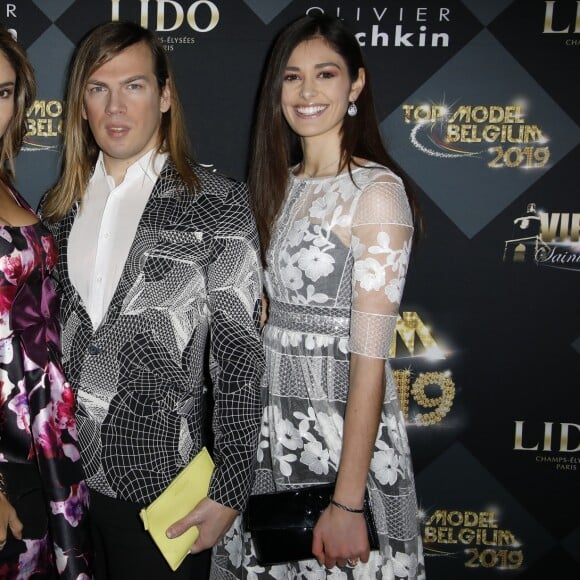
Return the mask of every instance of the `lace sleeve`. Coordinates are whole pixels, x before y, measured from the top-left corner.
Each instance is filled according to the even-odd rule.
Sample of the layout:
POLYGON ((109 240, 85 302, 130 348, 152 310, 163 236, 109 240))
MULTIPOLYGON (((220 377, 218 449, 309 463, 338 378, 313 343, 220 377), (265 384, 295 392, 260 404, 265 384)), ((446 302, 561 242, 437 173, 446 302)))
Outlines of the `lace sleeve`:
POLYGON ((368 186, 361 195, 353 214, 351 246, 354 258, 352 277, 353 295, 351 310, 350 352, 377 358, 387 358, 394 332, 405 280, 411 248, 413 230, 411 213, 403 185, 397 177, 390 175, 386 181, 375 182, 368 186))

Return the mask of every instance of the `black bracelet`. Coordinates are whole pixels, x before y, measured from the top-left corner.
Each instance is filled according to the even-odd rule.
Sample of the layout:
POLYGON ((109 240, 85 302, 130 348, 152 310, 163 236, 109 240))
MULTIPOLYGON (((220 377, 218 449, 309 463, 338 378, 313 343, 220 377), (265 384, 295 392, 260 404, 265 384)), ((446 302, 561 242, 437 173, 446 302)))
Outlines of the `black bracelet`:
POLYGON ((360 514, 364 513, 364 508, 358 509, 354 509, 344 505, 338 502, 331 498, 330 503, 335 506, 341 509, 350 513, 355 513, 360 514))

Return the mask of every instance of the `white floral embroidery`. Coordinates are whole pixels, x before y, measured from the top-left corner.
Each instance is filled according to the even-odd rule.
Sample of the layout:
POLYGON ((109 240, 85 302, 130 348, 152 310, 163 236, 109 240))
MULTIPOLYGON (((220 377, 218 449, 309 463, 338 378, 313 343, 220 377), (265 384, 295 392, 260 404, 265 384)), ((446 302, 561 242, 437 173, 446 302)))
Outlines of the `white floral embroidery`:
POLYGON ((240 566, 242 559, 242 539, 241 534, 238 529, 232 526, 227 534, 226 533, 227 538, 226 549, 229 554, 229 558, 231 562, 235 567, 240 566))
POLYGON ((276 426, 276 432, 278 440, 284 447, 291 450, 295 450, 302 446, 302 443, 300 433, 289 420, 280 420, 276 426))
POLYGON ((291 290, 297 290, 301 289, 304 285, 302 275, 302 271, 298 268, 292 265, 288 265, 281 269, 281 275, 285 286, 291 290))
POLYGON ((319 247, 314 246, 310 246, 310 248, 301 248, 300 255, 298 262, 299 267, 303 270, 308 278, 314 282, 323 276, 327 276, 334 271, 334 257, 331 255, 322 251, 319 247))
POLYGON ((376 445, 378 449, 373 455, 371 462, 371 469, 374 473, 378 481, 384 485, 394 485, 401 471, 399 459, 399 455, 383 441, 378 441, 376 445))
POLYGON ((293 247, 299 245, 302 241, 310 223, 308 217, 303 218, 295 221, 292 226, 288 234, 288 240, 289 246, 293 247))
POLYGON ((313 202, 309 212, 311 217, 316 218, 323 220, 329 213, 335 209, 338 197, 337 193, 333 191, 329 191, 323 196, 317 199, 313 202))
POLYGON ((417 566, 418 562, 417 557, 414 553, 410 555, 403 552, 396 552, 392 560, 395 574, 397 578, 414 578, 417 573, 417 566))
POLYGON ((319 475, 324 474, 328 474, 329 470, 329 451, 323 448, 321 443, 317 441, 312 441, 306 444, 300 458, 300 462, 307 466, 313 472, 319 475))
POLYGON ((397 279, 392 279, 385 287, 385 293, 390 301, 391 302, 396 304, 400 303, 403 292, 405 281, 404 277, 397 279))
POLYGON ((334 466, 338 466, 340 459, 340 455, 342 446, 343 418, 337 413, 325 414, 327 413, 319 413, 317 417, 319 421, 315 425, 315 429, 327 443, 329 454, 329 460, 334 466))
POLYGON ((273 457, 278 461, 279 465, 280 471, 284 476, 289 477, 292 473, 292 468, 291 463, 295 462, 297 459, 296 455, 292 454, 280 455, 274 454, 273 457))
POLYGON ((377 291, 382 289, 385 285, 385 274, 384 267, 376 260, 372 258, 367 258, 354 264, 354 278, 356 282, 360 282, 360 286, 367 291, 377 291))

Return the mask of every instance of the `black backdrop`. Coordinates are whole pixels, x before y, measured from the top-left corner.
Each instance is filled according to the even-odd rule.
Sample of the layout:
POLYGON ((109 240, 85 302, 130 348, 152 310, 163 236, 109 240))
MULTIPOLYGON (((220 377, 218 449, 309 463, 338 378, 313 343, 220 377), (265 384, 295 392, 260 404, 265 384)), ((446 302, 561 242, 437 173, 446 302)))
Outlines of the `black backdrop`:
POLYGON ((197 160, 231 176, 244 180, 254 101, 266 52, 275 34, 288 21, 308 11, 323 10, 344 18, 358 35, 370 68, 381 128, 392 153, 414 183, 426 217, 426 236, 415 252, 393 349, 402 399, 406 407, 422 515, 428 578, 442 580, 502 577, 535 578, 580 578, 580 425, 578 387, 580 348, 578 294, 580 271, 580 208, 576 172, 580 163, 578 53, 580 49, 580 3, 570 0, 436 0, 432 1, 296 0, 23 0, 0 2, 0 20, 15 31, 35 64, 39 85, 38 99, 30 115, 30 133, 17 165, 17 187, 34 205, 56 177, 59 158, 63 90, 66 68, 76 42, 94 25, 116 18, 132 19, 158 31, 174 64, 197 160))

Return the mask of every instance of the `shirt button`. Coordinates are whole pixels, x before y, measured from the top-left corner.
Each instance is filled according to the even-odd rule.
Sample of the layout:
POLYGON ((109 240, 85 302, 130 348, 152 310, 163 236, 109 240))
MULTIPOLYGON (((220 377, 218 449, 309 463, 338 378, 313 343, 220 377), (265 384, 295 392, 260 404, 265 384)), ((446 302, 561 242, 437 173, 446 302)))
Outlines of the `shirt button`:
POLYGON ((89 344, 89 345, 87 350, 90 355, 95 355, 99 354, 100 350, 100 348, 95 344, 93 343, 89 344))

